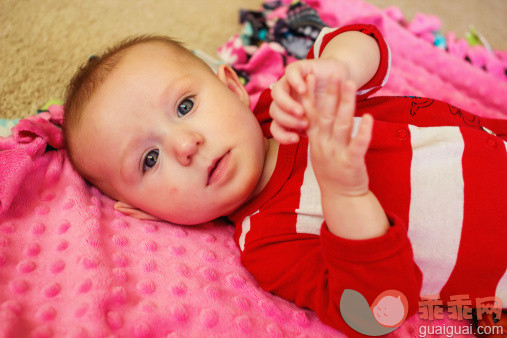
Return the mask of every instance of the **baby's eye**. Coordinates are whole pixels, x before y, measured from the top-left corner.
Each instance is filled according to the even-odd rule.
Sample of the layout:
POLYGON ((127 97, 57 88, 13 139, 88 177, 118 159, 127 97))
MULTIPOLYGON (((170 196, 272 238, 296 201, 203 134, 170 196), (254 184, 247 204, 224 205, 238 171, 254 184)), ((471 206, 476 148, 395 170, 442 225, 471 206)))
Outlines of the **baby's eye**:
POLYGON ((194 105, 194 98, 186 98, 178 104, 177 110, 177 114, 180 118, 184 116, 191 111, 194 105))
POLYGON ((153 167, 154 167, 157 162, 159 153, 159 150, 155 149, 156 150, 151 150, 146 156, 144 159, 143 164, 143 173, 153 167))

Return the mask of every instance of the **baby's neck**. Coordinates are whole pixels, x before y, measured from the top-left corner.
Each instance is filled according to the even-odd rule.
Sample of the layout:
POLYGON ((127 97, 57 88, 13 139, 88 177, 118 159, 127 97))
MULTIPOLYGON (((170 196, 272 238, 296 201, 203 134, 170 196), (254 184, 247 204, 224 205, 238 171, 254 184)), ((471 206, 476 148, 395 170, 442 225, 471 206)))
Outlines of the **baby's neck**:
POLYGON ((269 181, 273 174, 274 170, 276 166, 277 158, 279 147, 279 143, 273 138, 267 139, 269 138, 264 138, 264 146, 265 152, 264 163, 262 173, 258 183, 252 195, 255 196, 260 193, 269 181))

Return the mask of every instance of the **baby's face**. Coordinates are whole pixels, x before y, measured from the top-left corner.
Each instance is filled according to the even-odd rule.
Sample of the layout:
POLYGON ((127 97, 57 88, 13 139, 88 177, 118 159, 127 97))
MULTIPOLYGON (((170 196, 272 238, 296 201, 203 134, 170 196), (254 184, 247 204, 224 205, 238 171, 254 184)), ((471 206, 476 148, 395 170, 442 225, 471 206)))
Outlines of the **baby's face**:
POLYGON ((238 92, 232 75, 228 72, 220 78, 188 57, 174 56, 169 47, 159 43, 137 45, 127 53, 92 97, 85 109, 81 122, 72 138, 74 158, 85 171, 95 178, 94 183, 112 197, 132 205, 158 218, 181 224, 193 224, 208 221, 230 213, 249 199, 257 185, 263 168, 266 144, 259 125, 248 107, 248 98, 238 92))

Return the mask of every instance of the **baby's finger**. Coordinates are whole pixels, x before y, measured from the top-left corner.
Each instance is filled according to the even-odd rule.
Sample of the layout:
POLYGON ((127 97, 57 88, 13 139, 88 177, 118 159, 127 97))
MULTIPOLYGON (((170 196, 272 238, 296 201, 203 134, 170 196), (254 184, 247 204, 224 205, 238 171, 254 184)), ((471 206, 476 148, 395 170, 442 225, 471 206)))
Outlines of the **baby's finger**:
POLYGON ((301 102, 305 111, 307 118, 309 122, 309 127, 311 130, 308 132, 312 135, 312 130, 316 130, 318 125, 318 111, 316 110, 315 103, 314 91, 315 83, 315 77, 311 74, 307 76, 306 81, 307 91, 303 94, 301 98, 301 102))
POLYGON ((300 95, 304 94, 306 91, 306 87, 303 69, 298 69, 293 71, 287 72, 286 73, 287 80, 292 89, 300 95))
POLYGON ((302 105, 291 95, 291 88, 289 84, 285 81, 282 82, 284 83, 280 83, 272 89, 272 96, 273 100, 281 109, 289 112, 298 116, 302 116, 304 113, 302 105))
POLYGON ((284 110, 277 105, 273 101, 273 103, 270 107, 270 115, 273 119, 275 121, 285 128, 288 129, 305 129, 309 126, 306 117, 302 116, 301 117, 292 115, 291 113, 284 110))
POLYGON ((359 161, 363 161, 371 140, 373 127, 373 117, 368 114, 363 115, 363 116, 356 135, 351 141, 349 145, 349 154, 351 161, 355 162, 359 161))
POLYGON ((270 129, 271 133, 276 140, 281 144, 290 144, 295 143, 299 141, 299 136, 297 132, 295 131, 290 131, 286 129, 275 121, 273 121, 270 127, 270 129))
POLYGON ((341 96, 336 116, 333 127, 333 134, 336 140, 340 144, 348 144, 349 142, 353 124, 353 119, 355 111, 355 88, 352 82, 348 81, 341 86, 341 96))
POLYGON ((340 84, 340 80, 331 76, 326 82, 325 89, 320 93, 317 89, 315 92, 315 104, 317 108, 319 116, 319 128, 323 136, 330 138, 332 136, 333 128, 334 123, 337 112, 337 107, 339 100, 340 93, 339 92, 340 84))

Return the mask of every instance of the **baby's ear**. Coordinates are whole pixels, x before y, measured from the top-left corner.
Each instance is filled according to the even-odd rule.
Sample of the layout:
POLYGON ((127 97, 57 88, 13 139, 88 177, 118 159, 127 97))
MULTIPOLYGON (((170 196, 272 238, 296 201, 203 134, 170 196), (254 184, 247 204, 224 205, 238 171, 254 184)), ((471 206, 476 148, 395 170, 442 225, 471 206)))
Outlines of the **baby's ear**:
POLYGON ((234 70, 228 65, 223 64, 218 67, 217 76, 223 83, 227 85, 229 89, 235 93, 240 99, 244 103, 249 107, 250 103, 250 99, 248 94, 241 81, 234 70))
POLYGON ((142 220, 147 220, 160 221, 162 220, 141 210, 131 205, 121 201, 117 201, 114 206, 114 209, 128 216, 136 218, 142 220))

